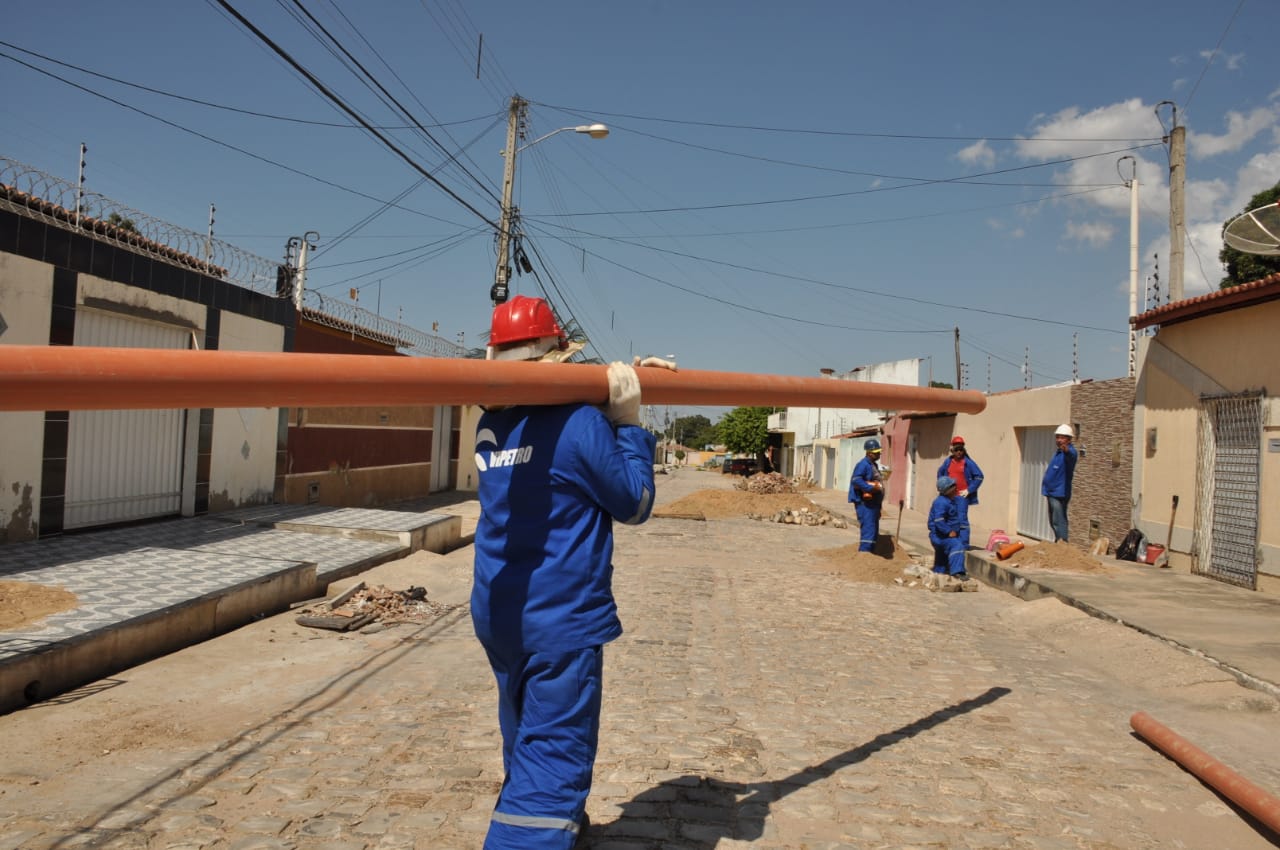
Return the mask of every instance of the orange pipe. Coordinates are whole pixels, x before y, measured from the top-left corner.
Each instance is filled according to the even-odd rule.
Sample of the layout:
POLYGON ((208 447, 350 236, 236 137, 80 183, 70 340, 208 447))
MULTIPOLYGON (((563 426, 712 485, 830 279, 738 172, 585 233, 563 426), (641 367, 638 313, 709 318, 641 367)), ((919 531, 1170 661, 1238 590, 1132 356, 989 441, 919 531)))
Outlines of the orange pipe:
POLYGON ((1000 546, 996 552, 998 560, 1005 560, 1025 548, 1025 543, 1021 541, 1014 541, 1000 546))
POLYGON ((1204 782, 1276 833, 1280 835, 1280 799, 1241 776, 1221 762, 1196 747, 1143 712, 1136 712, 1130 719, 1131 726, 1137 733, 1204 782))
MULTIPOLYGON (((607 400, 606 366, 355 355, 0 345, 0 410, 166 409, 177 408, 392 406, 456 404, 556 404, 574 402, 602 403, 607 400)), ((978 392, 811 378, 690 370, 674 372, 659 368, 639 368, 644 403, 721 406, 806 406, 979 413, 986 405, 985 397, 978 392)))

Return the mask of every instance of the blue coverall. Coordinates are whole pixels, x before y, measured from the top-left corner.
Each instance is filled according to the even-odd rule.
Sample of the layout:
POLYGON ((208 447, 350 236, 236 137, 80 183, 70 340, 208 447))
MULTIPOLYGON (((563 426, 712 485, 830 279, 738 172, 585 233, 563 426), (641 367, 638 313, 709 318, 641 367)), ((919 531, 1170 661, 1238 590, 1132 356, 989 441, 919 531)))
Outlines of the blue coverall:
POLYGON ((1050 523, 1055 535, 1055 542, 1069 540, 1068 507, 1072 492, 1072 482, 1078 458, 1078 453, 1075 445, 1067 444, 1066 448, 1057 450, 1047 466, 1042 482, 1042 493, 1047 499, 1050 523))
MULTIPOLYGON (((960 536, 966 549, 970 546, 970 527, 968 519, 968 510, 970 506, 978 504, 978 489, 981 485, 984 477, 980 468, 966 452, 964 459, 964 478, 968 495, 964 497, 957 496, 957 506, 963 526, 960 536)), ((951 459, 948 457, 943 460, 937 472, 937 477, 945 476, 955 478, 950 471, 951 459)))
POLYGON ((477 526, 471 611, 475 633, 485 649, 497 680, 505 775, 484 848, 571 848, 576 839, 590 789, 597 747, 602 683, 602 646, 623 632, 612 593, 613 518, 634 525, 649 518, 654 497, 654 436, 639 426, 614 426, 592 405, 520 406, 485 412, 477 425, 476 456, 482 512, 477 526))
POLYGON ((857 517, 860 527, 859 551, 872 552, 877 538, 884 494, 883 488, 872 487, 872 482, 880 482, 881 475, 878 465, 871 458, 865 457, 854 467, 847 501, 854 503, 857 517))
POLYGON ((959 535, 963 528, 958 503, 963 500, 959 496, 939 494, 935 499, 931 507, 928 519, 929 536, 935 552, 933 571, 955 575, 965 573, 965 545, 960 537, 949 537, 950 533, 955 532, 959 535))

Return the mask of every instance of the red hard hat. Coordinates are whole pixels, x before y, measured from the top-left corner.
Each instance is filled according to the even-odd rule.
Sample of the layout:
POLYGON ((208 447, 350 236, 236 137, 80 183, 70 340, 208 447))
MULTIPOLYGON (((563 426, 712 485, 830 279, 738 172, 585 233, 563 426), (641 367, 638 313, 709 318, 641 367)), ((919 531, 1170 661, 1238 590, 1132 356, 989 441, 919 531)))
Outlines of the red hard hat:
POLYGON ((562 348, 566 341, 565 334, 557 323, 549 304, 543 299, 517 295, 493 309, 489 346, 498 347, 523 342, 528 342, 550 337, 558 337, 562 348))
POLYGON ((960 436, 956 436, 952 438, 950 445, 954 446, 959 445, 964 446, 965 442, 964 438, 960 436))

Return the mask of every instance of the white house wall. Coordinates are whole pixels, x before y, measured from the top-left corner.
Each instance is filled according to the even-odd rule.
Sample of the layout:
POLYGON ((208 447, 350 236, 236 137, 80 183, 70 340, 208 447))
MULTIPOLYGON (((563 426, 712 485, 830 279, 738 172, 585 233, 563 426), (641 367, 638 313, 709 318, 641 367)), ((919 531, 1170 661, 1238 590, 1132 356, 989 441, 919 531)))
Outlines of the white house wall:
MULTIPOLYGON (((799 447, 855 430, 881 424, 883 411, 854 408, 832 408, 788 407, 786 414, 786 430, 795 434, 795 445, 799 447)), ((917 357, 863 366, 847 372, 829 376, 830 380, 916 386, 920 384, 920 361, 917 357)))

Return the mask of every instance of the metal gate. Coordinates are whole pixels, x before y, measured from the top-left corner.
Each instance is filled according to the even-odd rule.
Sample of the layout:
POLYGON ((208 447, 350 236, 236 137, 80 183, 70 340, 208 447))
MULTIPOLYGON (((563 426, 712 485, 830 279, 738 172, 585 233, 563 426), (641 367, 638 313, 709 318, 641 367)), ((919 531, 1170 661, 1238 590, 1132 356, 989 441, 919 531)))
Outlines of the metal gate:
MULTIPOLYGON (((68 435, 64 528, 70 529, 180 513, 181 503, 182 448, 185 410, 141 410, 107 411, 71 411, 68 435)), ((185 349, 190 330, 82 308, 76 315, 74 343, 78 346, 185 349)))
POLYGON ((1238 395, 1202 398, 1199 416, 1197 478, 1199 483, 1197 500, 1193 571, 1229 583, 1256 589, 1258 565, 1258 521, 1263 413, 1261 393, 1246 393, 1238 395))
POLYGON ((1053 428, 1045 427, 1019 429, 1022 448, 1019 477, 1020 481, 1017 526, 1017 534, 1040 540, 1053 540, 1054 534, 1048 516, 1047 504, 1042 492, 1043 477, 1053 456, 1057 450, 1053 428))

